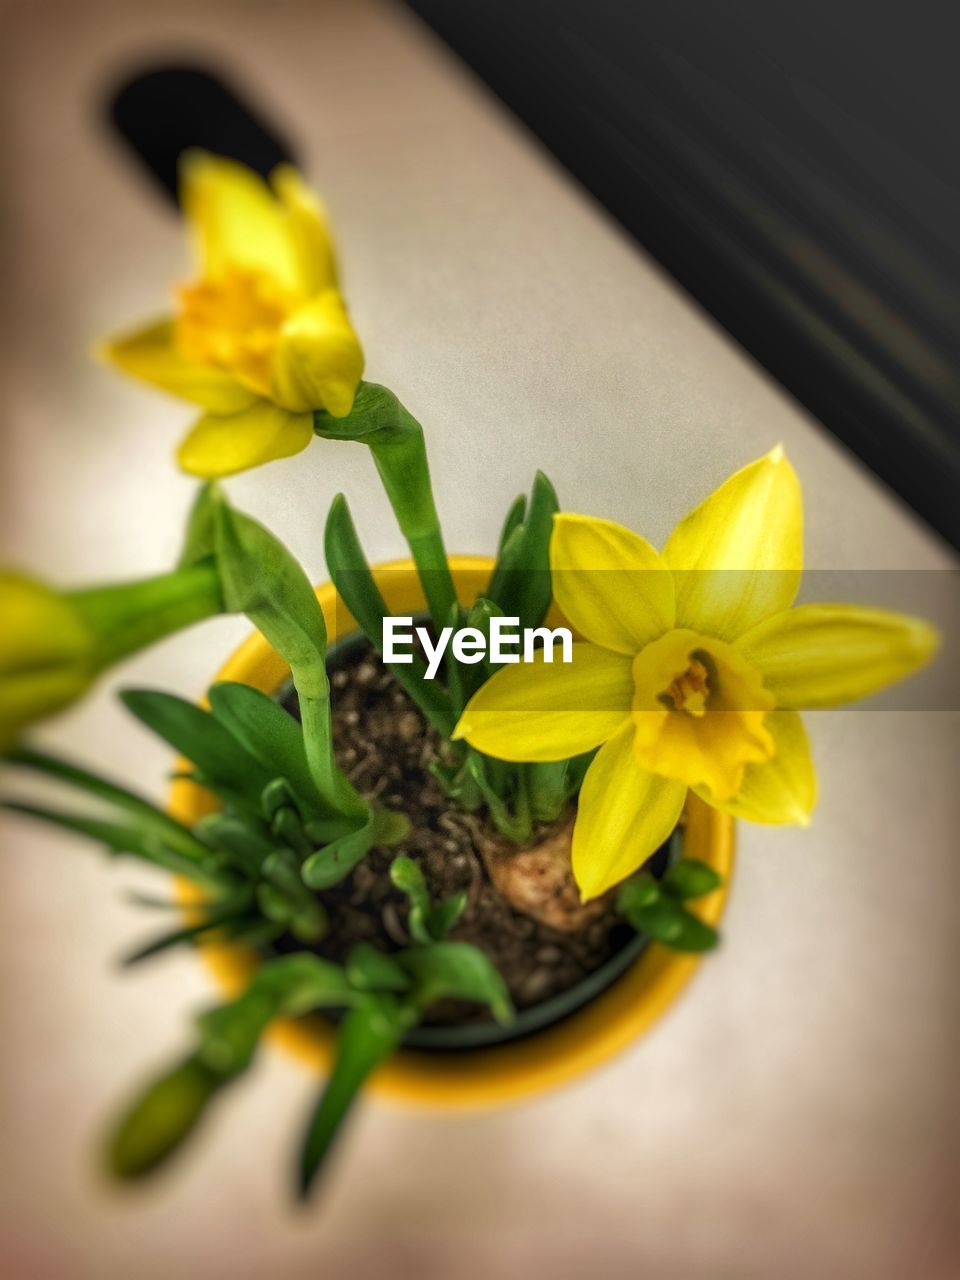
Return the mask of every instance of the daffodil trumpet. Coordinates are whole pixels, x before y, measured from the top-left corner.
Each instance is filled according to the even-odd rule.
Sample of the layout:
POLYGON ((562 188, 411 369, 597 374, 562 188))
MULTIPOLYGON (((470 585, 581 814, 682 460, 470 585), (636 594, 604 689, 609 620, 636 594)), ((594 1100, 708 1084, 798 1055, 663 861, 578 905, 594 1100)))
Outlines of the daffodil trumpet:
POLYGON ((854 605, 794 604, 802 572, 802 498, 797 475, 779 447, 736 473, 679 524, 659 554, 644 538, 613 522, 577 515, 557 514, 550 543, 550 564, 556 604, 581 637, 569 667, 537 662, 498 670, 471 698, 453 734, 487 755, 509 761, 553 762, 596 751, 580 789, 572 852, 573 870, 584 899, 596 898, 635 872, 665 840, 680 817, 687 791, 735 817, 767 824, 808 823, 816 800, 816 779, 800 708, 834 706, 865 696, 913 673, 933 657, 939 639, 934 629, 921 619, 854 605))

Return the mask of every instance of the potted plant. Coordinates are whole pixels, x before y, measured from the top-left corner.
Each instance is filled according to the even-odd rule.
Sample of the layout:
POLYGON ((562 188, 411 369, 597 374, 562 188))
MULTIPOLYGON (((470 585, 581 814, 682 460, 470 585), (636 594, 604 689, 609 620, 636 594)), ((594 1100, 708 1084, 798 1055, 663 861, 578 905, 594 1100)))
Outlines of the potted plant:
POLYGON ((9 626, 0 640, 0 725, 12 769, 44 775, 96 802, 95 812, 8 798, 7 807, 83 834, 177 876, 171 908, 183 917, 130 958, 139 962, 177 944, 199 945, 221 979, 224 1000, 198 1016, 187 1049, 126 1109, 109 1142, 114 1171, 133 1178, 157 1169, 251 1061, 268 1030, 329 1069, 301 1149, 297 1186, 307 1192, 364 1081, 430 1104, 489 1104, 554 1084, 597 1063, 638 1034, 677 993, 701 954, 714 946, 732 859, 732 820, 807 824, 815 802, 815 776, 799 710, 859 698, 913 672, 935 652, 936 633, 922 620, 853 605, 794 605, 802 568, 802 501, 798 478, 780 448, 742 468, 680 522, 661 553, 622 525, 563 511, 543 474, 507 513, 495 556, 448 557, 439 527, 421 425, 388 389, 362 380, 363 357, 344 305, 322 205, 289 167, 266 182, 236 163, 194 153, 184 162, 184 204, 200 249, 200 279, 180 289, 176 315, 104 345, 111 362, 192 402, 202 411, 179 452, 182 467, 203 479, 175 570, 144 582, 61 593, 14 574, 0 581, 9 626), (24 740, 29 724, 81 695, 105 668, 153 640, 222 612, 244 613, 258 630, 219 673, 202 706, 156 689, 123 692, 126 708, 181 756, 168 809, 24 740), (411 558, 369 567, 345 497, 327 515, 324 549, 332 582, 318 589, 269 530, 230 504, 220 478, 305 448, 314 436, 369 447, 411 558))

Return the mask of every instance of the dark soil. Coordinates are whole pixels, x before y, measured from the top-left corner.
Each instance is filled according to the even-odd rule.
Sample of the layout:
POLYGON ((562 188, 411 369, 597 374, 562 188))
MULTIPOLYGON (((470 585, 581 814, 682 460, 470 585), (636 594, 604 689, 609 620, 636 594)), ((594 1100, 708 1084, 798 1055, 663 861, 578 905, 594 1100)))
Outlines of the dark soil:
MULTIPOLYGON (((314 947, 318 953, 341 964, 357 942, 368 941, 389 952, 408 945, 406 897, 394 888, 388 876, 389 863, 400 851, 418 861, 434 901, 463 889, 468 891, 467 907, 449 937, 475 944, 486 953, 502 975, 517 1009, 527 1008, 566 991, 618 952, 634 934, 607 904, 579 933, 560 932, 512 909, 491 884, 480 849, 516 849, 512 843, 499 835, 482 814, 468 814, 451 801, 428 767, 439 755, 442 740, 416 709, 367 643, 346 653, 332 675, 334 743, 339 763, 361 793, 386 807, 400 810, 410 819, 412 831, 399 849, 372 849, 345 881, 322 894, 332 925, 329 935, 314 947)), ((450 1000, 433 1006, 425 1025, 450 1025, 490 1018, 484 1008, 450 1000)), ((294 693, 285 703, 296 714, 294 693)))

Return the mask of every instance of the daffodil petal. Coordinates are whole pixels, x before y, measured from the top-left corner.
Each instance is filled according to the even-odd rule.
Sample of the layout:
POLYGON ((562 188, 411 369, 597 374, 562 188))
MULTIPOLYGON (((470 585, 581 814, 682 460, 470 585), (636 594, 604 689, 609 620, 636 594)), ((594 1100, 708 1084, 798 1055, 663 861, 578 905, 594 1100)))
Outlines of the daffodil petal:
POLYGON ((251 169, 235 161, 197 150, 190 150, 181 159, 179 172, 181 204, 196 243, 201 275, 212 280, 220 279, 231 269, 240 268, 264 273, 290 290, 305 295, 299 252, 284 210, 264 180, 251 169))
POLYGON ((550 547, 551 573, 555 600, 574 628, 591 642, 619 653, 631 655, 674 625, 674 584, 660 556, 645 539, 614 522, 564 513, 555 516, 550 547))
POLYGON ((637 870, 668 838, 678 821, 687 790, 684 784, 641 771, 636 764, 633 747, 634 727, 628 722, 603 746, 588 769, 580 793, 572 847, 572 868, 582 897, 585 901, 599 896, 637 870))
POLYGON ((879 609, 837 604, 806 604, 771 617, 740 637, 734 647, 763 674, 764 682, 782 707, 831 707, 867 696, 914 673, 932 658, 940 644, 936 628, 921 619, 879 609))
POLYGON ((318 195, 305 183, 297 170, 289 164, 283 164, 274 169, 270 176, 270 182, 285 212, 290 240, 297 255, 300 279, 307 294, 312 296, 338 284, 337 265, 332 233, 325 205, 318 195))
POLYGON ((797 593, 802 570, 802 495, 799 479, 780 446, 733 475, 679 523, 667 543, 662 556, 675 576, 677 625, 731 640, 771 615, 790 607, 797 593))
POLYGON ((798 824, 807 827, 817 796, 817 783, 807 735, 799 714, 795 711, 780 709, 767 716, 764 726, 773 737, 775 753, 769 761, 747 764, 739 793, 729 801, 718 803, 707 788, 695 788, 696 794, 713 807, 740 819, 768 825, 798 824))
POLYGON ((362 348, 348 318, 339 292, 330 288, 297 310, 283 326, 273 364, 273 399, 295 412, 325 409, 336 418, 350 413, 364 366, 362 348))
POLYGON ((541 652, 535 662, 501 667, 470 700, 453 734, 486 754, 509 761, 557 761, 592 750, 618 730, 629 716, 633 687, 630 659, 583 642, 572 645, 572 663, 562 663, 558 654, 552 663, 546 663, 541 652))
POLYGON ((161 320, 102 342, 97 351, 105 361, 123 372, 213 413, 235 413, 249 406, 256 399, 255 394, 243 386, 230 374, 214 367, 189 360, 179 353, 175 342, 173 321, 161 320))
POLYGON ((188 473, 206 479, 224 477, 297 453, 306 448, 312 439, 313 423, 312 415, 291 413, 267 401, 259 400, 246 409, 233 415, 206 414, 199 419, 181 445, 178 454, 179 466, 188 473))

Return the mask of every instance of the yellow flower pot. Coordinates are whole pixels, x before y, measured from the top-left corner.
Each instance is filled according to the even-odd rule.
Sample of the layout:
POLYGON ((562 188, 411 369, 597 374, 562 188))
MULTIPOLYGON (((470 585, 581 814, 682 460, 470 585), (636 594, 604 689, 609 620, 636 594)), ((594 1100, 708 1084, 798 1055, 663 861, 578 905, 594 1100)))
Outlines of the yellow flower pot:
MULTIPOLYGON (((566 1019, 522 1039, 491 1047, 445 1054, 401 1049, 372 1078, 370 1087, 381 1096, 403 1102, 437 1108, 483 1108, 512 1102, 563 1084, 602 1064, 637 1038, 673 1003, 700 963, 697 955, 674 952, 653 942, 615 983, 566 1019)), ((704 805, 690 794, 683 834, 684 854, 704 861, 722 875, 725 885, 697 903, 697 913, 714 925, 722 915, 733 862, 733 820, 704 805)), ((249 637, 220 670, 216 679, 241 681, 272 695, 289 676, 289 670, 258 632, 249 637)), ((319 1014, 276 1024, 271 1039, 315 1071, 324 1072, 329 1065, 335 1029, 319 1014)), ((229 944, 209 944, 201 952, 225 996, 242 992, 260 960, 254 951, 229 944)), ((411 561, 397 561, 375 567, 374 576, 392 614, 418 613, 425 605, 411 561)), ((449 559, 461 602, 470 603, 485 586, 494 562, 488 557, 457 556, 449 559)), ((189 825, 214 806, 210 795, 188 781, 178 779, 171 790, 170 811, 189 825)), ((357 627, 329 582, 317 590, 331 640, 343 639, 357 627)), ((200 892, 189 881, 179 884, 182 902, 197 902, 200 892)))

